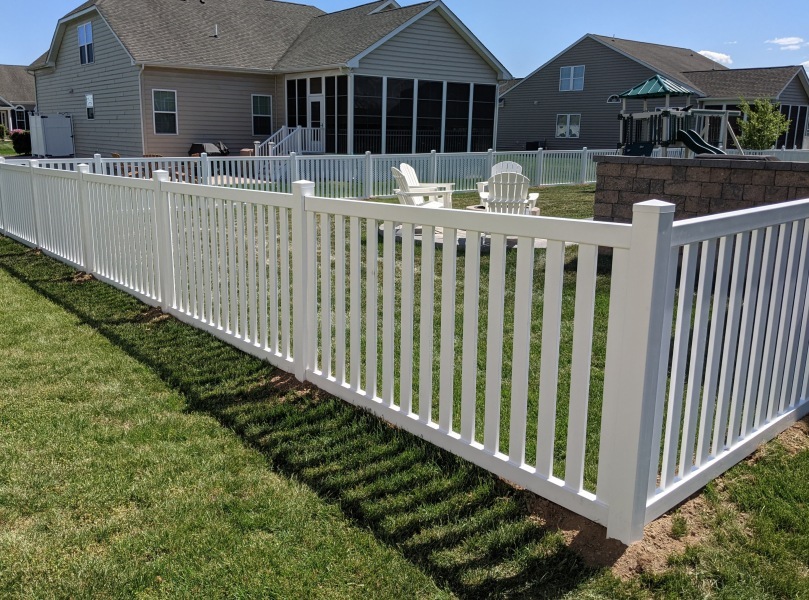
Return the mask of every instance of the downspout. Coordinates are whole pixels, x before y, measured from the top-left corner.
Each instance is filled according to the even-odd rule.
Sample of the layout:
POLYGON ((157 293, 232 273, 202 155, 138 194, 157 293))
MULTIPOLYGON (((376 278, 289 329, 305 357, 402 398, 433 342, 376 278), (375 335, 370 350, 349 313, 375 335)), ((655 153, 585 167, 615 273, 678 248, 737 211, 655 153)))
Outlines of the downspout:
POLYGON ((142 149, 141 154, 146 154, 145 124, 144 121, 143 94, 143 87, 142 83, 143 73, 145 69, 145 64, 142 63, 140 66, 139 77, 139 100, 141 124, 140 127, 141 131, 142 145, 142 149))

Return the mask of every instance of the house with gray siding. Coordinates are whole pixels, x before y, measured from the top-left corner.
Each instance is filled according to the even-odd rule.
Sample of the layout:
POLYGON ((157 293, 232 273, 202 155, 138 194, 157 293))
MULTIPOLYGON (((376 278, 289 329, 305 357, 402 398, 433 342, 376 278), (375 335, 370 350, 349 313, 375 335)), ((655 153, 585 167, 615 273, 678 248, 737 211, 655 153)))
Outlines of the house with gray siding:
MULTIPOLYGON (((541 147, 548 149, 615 148, 620 138, 621 94, 656 75, 660 75, 694 93, 678 98, 679 106, 734 109, 742 97, 749 101, 762 97, 778 102, 793 121, 790 131, 779 143, 800 148, 808 138, 806 131, 809 86, 803 67, 779 67, 756 69, 730 69, 688 49, 591 34, 587 34, 501 95, 498 121, 497 150, 511 150, 541 147)), ((643 110, 643 100, 627 100, 627 113, 643 110)), ((660 99, 647 101, 647 107, 652 110, 665 102, 660 99)))
POLYGON ((268 0, 206 0, 205 4, 172 0, 89 0, 59 20, 50 49, 28 69, 35 75, 40 114, 67 113, 73 115, 75 155, 185 155, 193 143, 221 141, 234 151, 265 141, 283 127, 318 129, 324 152, 336 153, 486 150, 494 144, 497 115, 497 85, 512 78, 507 70, 440 0, 402 7, 394 0, 380 0, 330 14, 311 6, 268 0))

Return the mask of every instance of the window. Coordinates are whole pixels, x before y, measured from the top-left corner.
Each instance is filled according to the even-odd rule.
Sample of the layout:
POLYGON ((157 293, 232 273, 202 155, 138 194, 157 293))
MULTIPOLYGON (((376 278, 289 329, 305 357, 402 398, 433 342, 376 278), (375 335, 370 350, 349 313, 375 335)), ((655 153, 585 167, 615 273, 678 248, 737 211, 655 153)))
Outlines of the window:
POLYGON ((78 26, 78 43, 80 54, 80 61, 81 65, 94 63, 94 52, 92 28, 92 23, 89 22, 78 26))
POLYGON ((86 94, 86 106, 87 116, 88 120, 94 120, 94 98, 93 94, 86 94))
POLYGON ((585 68, 584 64, 579 66, 572 66, 562 67, 560 70, 560 78, 559 91, 579 91, 583 90, 584 82, 584 74, 585 68))
POLYGON ((610 95, 607 100, 608 105, 609 104, 620 104, 621 100, 619 96, 617 95, 610 95))
POLYGON ((413 112, 414 96, 414 79, 402 79, 388 78, 387 85, 387 97, 386 152, 391 153, 410 153, 412 149, 413 112))
POLYGON ((252 107, 253 129, 253 135, 260 136, 258 135, 268 136, 272 135, 272 96, 252 95, 252 107))
POLYGON ((171 90, 153 90, 153 102, 154 124, 155 134, 175 135, 178 133, 176 92, 171 90))
POLYGON ((495 109, 497 101, 497 85, 487 85, 475 84, 473 92, 473 102, 471 152, 484 152, 493 146, 495 119, 495 109))
POLYGON ((580 126, 581 114, 558 114, 556 124, 556 138, 579 138, 580 130, 580 126))
POLYGON ((439 151, 441 147, 441 137, 444 85, 442 81, 435 81, 419 80, 418 85, 416 153, 428 153, 433 150, 439 151))
POLYGON ((12 125, 12 129, 18 129, 27 130, 29 129, 28 118, 25 108, 21 106, 17 106, 14 110, 14 118, 15 124, 12 125))
POLYGON ((470 83, 447 83, 447 89, 444 146, 444 152, 466 152, 468 145, 470 101, 470 83))

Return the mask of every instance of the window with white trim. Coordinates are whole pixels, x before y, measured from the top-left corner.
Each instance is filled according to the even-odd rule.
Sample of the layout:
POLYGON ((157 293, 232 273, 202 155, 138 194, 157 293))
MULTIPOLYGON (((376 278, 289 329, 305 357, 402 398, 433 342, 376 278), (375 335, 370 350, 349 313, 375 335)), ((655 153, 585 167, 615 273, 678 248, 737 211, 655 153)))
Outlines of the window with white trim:
POLYGON ((579 138, 580 132, 580 128, 581 114, 558 114, 556 122, 556 138, 579 138))
POLYGON ((273 134, 272 127, 272 97, 265 95, 258 95, 254 94, 252 97, 252 109, 253 135, 258 136, 270 136, 273 134))
POLYGON ((559 91, 582 91, 584 86, 584 79, 585 65, 580 65, 578 66, 568 66, 560 68, 560 76, 559 91))
POLYGON ((153 90, 153 106, 154 126, 155 134, 172 135, 176 135, 178 131, 177 98, 175 90, 153 90))
POLYGON ((93 40, 92 23, 88 22, 78 26, 78 43, 80 55, 80 61, 81 65, 94 63, 94 49, 93 40))

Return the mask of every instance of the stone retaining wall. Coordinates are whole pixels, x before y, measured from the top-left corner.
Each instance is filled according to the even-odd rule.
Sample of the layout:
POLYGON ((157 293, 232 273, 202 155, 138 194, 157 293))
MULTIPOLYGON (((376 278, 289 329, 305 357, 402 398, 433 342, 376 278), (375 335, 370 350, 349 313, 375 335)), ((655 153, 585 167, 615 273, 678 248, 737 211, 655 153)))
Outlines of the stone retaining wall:
POLYGON ((768 161, 759 159, 739 160, 723 158, 672 159, 623 156, 597 156, 593 159, 598 163, 595 202, 595 220, 631 223, 633 203, 654 198, 676 203, 675 220, 748 208, 768 204, 809 197, 809 163, 768 161))

